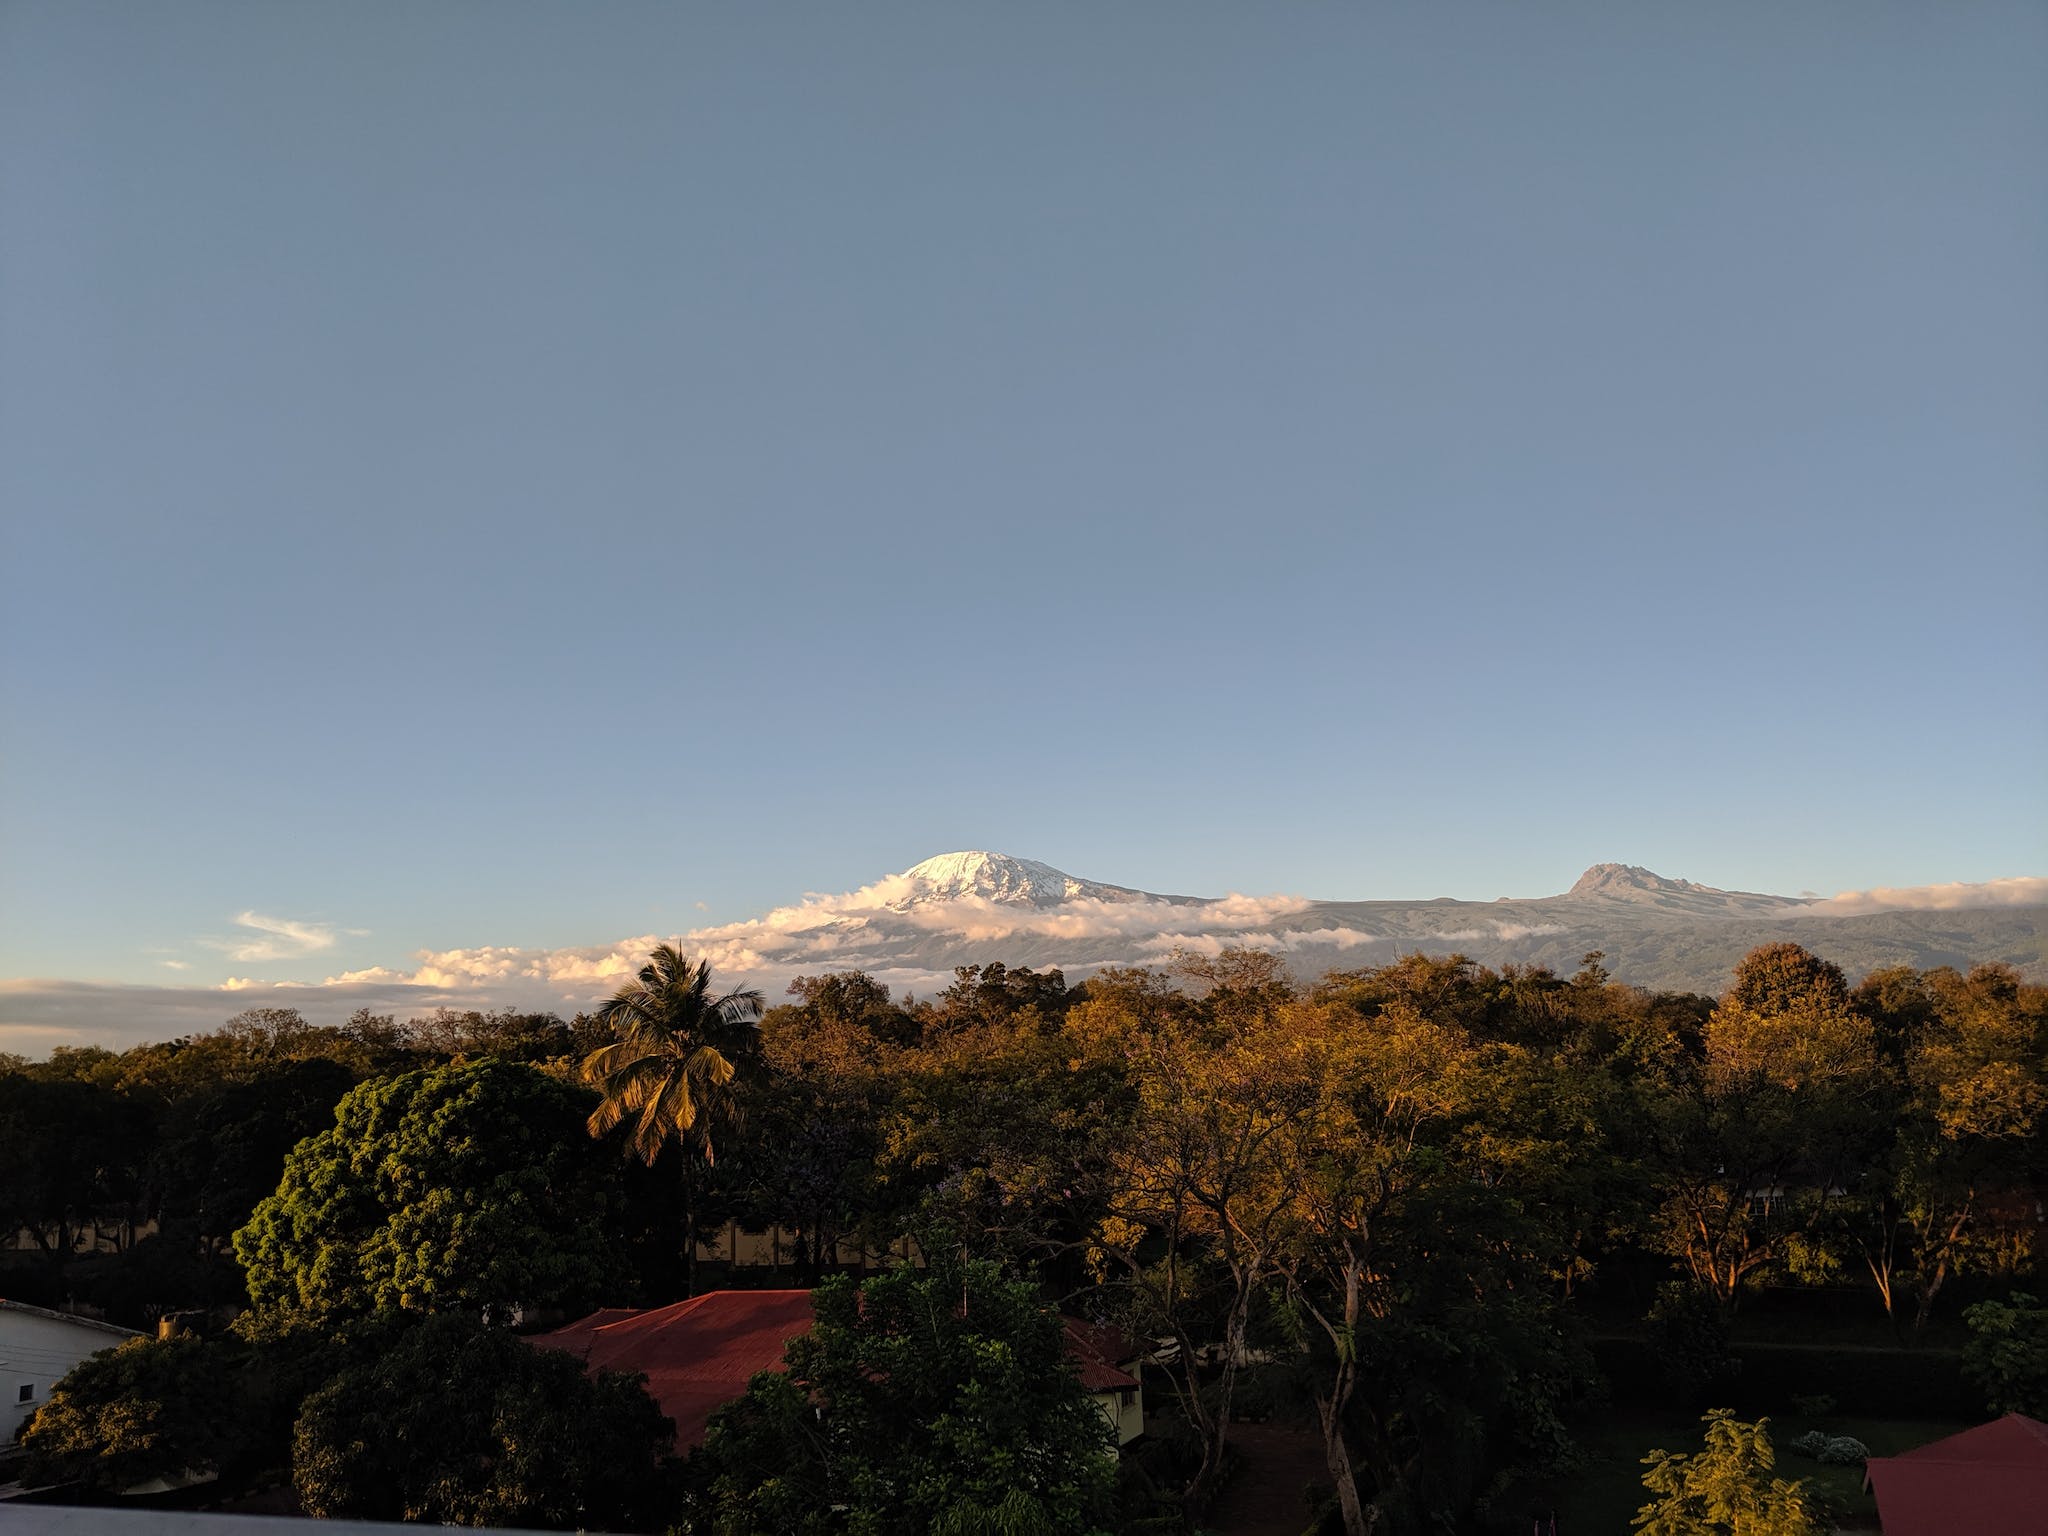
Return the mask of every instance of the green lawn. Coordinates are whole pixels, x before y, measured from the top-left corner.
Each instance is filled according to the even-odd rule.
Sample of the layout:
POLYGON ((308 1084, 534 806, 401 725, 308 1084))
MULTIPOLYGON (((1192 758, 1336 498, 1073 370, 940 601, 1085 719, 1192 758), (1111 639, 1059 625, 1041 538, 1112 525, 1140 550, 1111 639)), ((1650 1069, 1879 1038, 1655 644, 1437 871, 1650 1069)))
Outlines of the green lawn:
MULTIPOLYGON (((1613 1414, 1582 1427, 1577 1435, 1593 1462, 1559 1499, 1559 1536, 1624 1536, 1644 1498, 1641 1459, 1655 1448, 1692 1452, 1702 1445, 1702 1426, 1698 1414, 1676 1411, 1667 1413, 1613 1414)), ((1789 1442, 1811 1429, 1859 1438, 1875 1456, 1894 1455, 1971 1426, 1967 1421, 1875 1419, 1837 1412, 1816 1418, 1799 1415, 1771 1416, 1771 1437, 1778 1451, 1777 1475, 1790 1479, 1809 1478, 1837 1497, 1849 1521, 1875 1526, 1875 1504, 1862 1488, 1863 1468, 1823 1466, 1786 1449, 1789 1442)), ((1736 1402, 1738 1417, 1750 1418, 1736 1402)))

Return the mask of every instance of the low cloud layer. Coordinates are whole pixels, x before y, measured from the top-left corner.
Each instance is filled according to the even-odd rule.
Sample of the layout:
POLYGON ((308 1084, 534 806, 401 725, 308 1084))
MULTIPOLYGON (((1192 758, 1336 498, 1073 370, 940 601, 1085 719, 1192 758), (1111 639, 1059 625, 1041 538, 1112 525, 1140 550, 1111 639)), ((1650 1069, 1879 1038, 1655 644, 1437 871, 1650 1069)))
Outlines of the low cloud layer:
POLYGON ((1890 911, 1945 910, 2048 905, 2048 877, 2015 877, 1976 883, 1956 882, 1899 888, 1883 887, 1841 893, 1791 910, 1789 916, 1851 916, 1890 911))

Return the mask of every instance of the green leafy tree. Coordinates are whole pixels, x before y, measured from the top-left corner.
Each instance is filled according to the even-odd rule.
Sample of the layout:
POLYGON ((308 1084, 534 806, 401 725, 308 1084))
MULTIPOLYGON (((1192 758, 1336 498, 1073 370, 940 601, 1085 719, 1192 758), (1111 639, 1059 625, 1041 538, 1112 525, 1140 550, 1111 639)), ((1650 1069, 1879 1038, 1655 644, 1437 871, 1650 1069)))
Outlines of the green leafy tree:
POLYGON ((1659 1081, 1645 1094, 1644 1140, 1662 1200, 1654 1234, 1663 1250, 1686 1263, 1694 1281, 1731 1312, 1751 1280, 1812 1247, 1815 1232, 1832 1225, 1840 1190, 1875 1154, 1887 1134, 1885 1084, 1871 1022, 1850 1009, 1839 971, 1792 944, 1755 950, 1738 968, 1735 984, 1706 1023, 1700 1057, 1673 1053, 1660 1063, 1659 1081))
POLYGON ((232 1234, 249 1221, 257 1204, 276 1190, 287 1158, 299 1142, 333 1124, 335 1106, 356 1084, 349 1068, 328 1058, 287 1061, 249 1081, 228 1079, 173 1101, 164 1111, 163 1130, 150 1167, 158 1204, 159 1233, 138 1247, 136 1258, 154 1260, 140 1279, 159 1308, 171 1309, 243 1302, 241 1273, 232 1256, 232 1234))
MULTIPOLYGON (((752 1224, 784 1227, 795 1237, 798 1283, 815 1284, 843 1239, 858 1232, 878 1209, 874 1163, 880 1148, 882 1119, 904 1051, 902 1041, 917 1034, 907 1015, 891 1003, 887 989, 855 972, 795 980, 789 991, 801 1001, 768 1011, 761 1023, 764 1070, 744 1136, 724 1164, 752 1224)), ((887 1239, 895 1232, 861 1233, 887 1239)))
POLYGON ((507 1332, 458 1314, 421 1319, 377 1357, 344 1370, 306 1399, 294 1427, 293 1484, 306 1511, 316 1517, 552 1528, 646 1529, 666 1516, 667 1456, 674 1428, 644 1391, 643 1378, 609 1371, 590 1377, 572 1356, 531 1346, 507 1332))
POLYGON ((620 1246, 612 1229, 621 1170, 583 1131, 588 1101, 580 1090, 521 1065, 486 1060, 366 1082, 340 1101, 332 1128, 301 1143, 287 1158, 281 1183, 233 1238, 255 1304, 299 1309, 318 1316, 359 1314, 377 1310, 463 1310, 503 1317, 522 1306, 591 1305, 621 1282, 620 1246))
POLYGON ((1890 1315, 1901 1316, 1900 1300, 1912 1300, 1912 1332, 1922 1331, 1947 1280, 1958 1272, 2010 1272, 2022 1264, 2034 1238, 2032 1223, 2001 1218, 2001 1196, 2028 1179, 2027 1163, 2048 1098, 2048 1069, 2041 1048, 2048 989, 2028 986, 2007 966, 1979 966, 1963 977, 1945 968, 1921 975, 1903 967, 1875 974, 1857 989, 1857 1007, 1873 1019, 1897 1084, 1889 1145, 1868 1171, 1844 1226, 1890 1315))
POLYGON ((614 1040, 592 1052, 582 1063, 583 1080, 597 1087, 602 1100, 588 1118, 589 1134, 599 1137, 623 1124, 627 1151, 651 1166, 664 1148, 676 1144, 684 1158, 683 1237, 686 1291, 695 1260, 697 1203, 693 1150, 709 1165, 715 1162, 716 1136, 739 1118, 737 1080, 753 1073, 760 1051, 758 1022, 763 1002, 758 991, 740 990, 715 997, 708 961, 690 961, 672 946, 660 945, 632 983, 620 989, 595 1015, 595 1024, 612 1032, 614 1040))
POLYGON ((1775 1457, 1766 1418, 1749 1425, 1736 1420, 1727 1409, 1707 1413, 1704 1449, 1690 1454, 1656 1450, 1645 1458, 1644 1488, 1654 1496, 1636 1515, 1631 1525, 1644 1536, 1823 1536, 1830 1526, 1806 1480, 1787 1481, 1773 1476, 1775 1457))
POLYGON ((1276 1077, 1295 1070, 1316 1083, 1314 1105, 1282 1120, 1283 1168, 1294 1197, 1285 1217, 1285 1240, 1275 1261, 1297 1313, 1320 1332, 1316 1354, 1324 1367, 1312 1391, 1324 1450, 1347 1536, 1364 1536, 1370 1527, 1345 1434, 1368 1354, 1365 1336, 1396 1309, 1394 1259, 1412 1236, 1403 1229, 1430 1209, 1425 1188, 1446 1165, 1427 1133, 1458 1115, 1471 1050, 1462 1032, 1417 1020, 1404 1003, 1381 1014, 1372 1030, 1358 1029, 1342 1007, 1299 1008, 1286 1020, 1286 1058, 1276 1052, 1268 1066, 1276 1077))
POLYGON ((1147 972, 1095 978, 1091 997, 1068 1015, 1069 1035, 1092 1051, 1119 1054, 1127 1061, 1136 1104, 1121 1129, 1102 1149, 1107 1200, 1089 1240, 1096 1275, 1117 1287, 1127 1330, 1142 1336, 1171 1335, 1179 1348, 1168 1381, 1202 1448, 1187 1503, 1199 1509, 1222 1472, 1237 1388, 1258 1303, 1277 1275, 1291 1233, 1300 1178, 1298 1135, 1322 1107, 1321 1057, 1294 1026, 1284 974, 1271 955, 1229 951, 1192 980, 1207 989, 1198 999, 1168 990, 1147 972), (1199 1374, 1200 1359, 1212 1351, 1217 1361, 1212 1379, 1199 1374))
POLYGON ((142 1217, 145 1172, 155 1139, 154 1118, 143 1105, 95 1079, 80 1079, 51 1070, 85 1054, 55 1057, 34 1073, 0 1077, 0 1231, 26 1230, 42 1255, 58 1264, 70 1259, 92 1223, 142 1217))
POLYGON ((2048 1306, 2027 1293, 2015 1293, 2004 1302, 1988 1301, 1969 1306, 1962 1315, 1973 1336, 1962 1352, 1965 1371, 1986 1391, 1989 1410, 1995 1413, 2015 1412, 2048 1419, 2048 1306))
POLYGON ((1015 1532, 1027 1536, 1101 1531, 1110 1518, 1116 1464, 1107 1421, 1083 1391, 1065 1352, 1063 1324, 1028 1284, 1004 1279, 994 1263, 940 1258, 924 1274, 906 1267, 856 1286, 847 1276, 833 1277, 813 1292, 815 1326, 786 1348, 787 1373, 758 1375, 744 1398, 719 1412, 691 1466, 694 1530, 716 1536, 874 1536, 903 1532, 1015 1532))
POLYGON ((24 1426, 19 1438, 27 1459, 25 1474, 30 1483, 79 1483, 98 1493, 114 1493, 153 1479, 216 1471, 241 1450, 241 1380, 233 1353, 187 1336, 163 1340, 136 1338, 80 1362, 58 1383, 50 1398, 24 1426))

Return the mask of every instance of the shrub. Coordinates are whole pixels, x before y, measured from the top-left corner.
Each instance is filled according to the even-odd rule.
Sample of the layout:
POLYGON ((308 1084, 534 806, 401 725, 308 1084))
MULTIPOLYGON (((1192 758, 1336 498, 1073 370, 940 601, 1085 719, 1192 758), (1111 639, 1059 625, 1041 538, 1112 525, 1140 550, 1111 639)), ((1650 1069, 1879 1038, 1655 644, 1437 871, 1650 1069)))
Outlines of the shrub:
POLYGON ((2004 1302, 1984 1301, 1965 1309, 1964 1320, 1974 1336, 1963 1350, 1963 1368, 1984 1393, 1991 1413, 2015 1412, 2035 1417, 2048 1416, 2048 1306, 2025 1293, 2015 1293, 2004 1302))
POLYGON ((1829 1443, 1831 1437, 1821 1430, 1811 1430, 1787 1442, 1787 1449, 1809 1459, 1818 1460, 1829 1443))
POLYGON ((1817 1454, 1817 1460, 1826 1465, 1863 1465, 1870 1455, 1867 1448, 1861 1441, 1849 1436, 1826 1437, 1824 1444, 1817 1454))

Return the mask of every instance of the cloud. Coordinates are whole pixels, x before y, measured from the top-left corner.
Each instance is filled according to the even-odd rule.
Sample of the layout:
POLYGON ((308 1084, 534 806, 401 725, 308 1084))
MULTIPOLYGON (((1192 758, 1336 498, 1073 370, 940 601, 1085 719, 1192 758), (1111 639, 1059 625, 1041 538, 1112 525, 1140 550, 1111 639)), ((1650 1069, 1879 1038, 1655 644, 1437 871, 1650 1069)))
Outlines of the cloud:
POLYGON ((400 972, 381 966, 373 966, 367 968, 345 972, 327 978, 320 984, 324 987, 350 986, 371 983, 404 982, 400 972))
POLYGON ((1135 953, 1148 957, 1167 957, 1178 951, 1213 958, 1228 949, 1255 949, 1283 955, 1311 948, 1352 948, 1387 942, 1386 937, 1347 927, 1326 928, 1282 932, 1264 931, 1240 931, 1232 933, 1204 933, 1170 932, 1136 943, 1135 953))
POLYGON ((178 960, 165 960, 159 963, 164 967, 180 971, 186 970, 190 968, 189 962, 178 960))
POLYGON ((248 909, 233 916, 233 922, 253 935, 249 937, 208 938, 199 941, 239 962, 257 962, 300 958, 331 948, 336 940, 332 926, 271 917, 248 909))
POLYGON ((1552 923, 1534 924, 1506 922, 1449 930, 1436 930, 1413 935, 1409 941, 1415 943, 1452 943, 1489 942, 1512 943, 1526 938, 1543 936, 1567 931, 1566 925, 1552 923))
POLYGON ((1885 887, 1846 892, 1785 911, 1784 916, 1847 916, 1889 911, 1937 911, 1992 907, 2048 905, 2048 877, 2012 877, 1976 883, 1956 882, 1899 888, 1885 887))
POLYGON ((1524 938, 1567 932, 1566 924, 1531 924, 1501 923, 1495 925, 1495 934, 1502 941, 1511 942, 1524 938))
POLYGON ((1301 934, 1259 935, 1258 929, 1311 907, 1304 896, 1231 894, 1216 900, 1078 896, 1047 907, 996 901, 974 894, 936 900, 923 896, 916 883, 898 874, 843 894, 814 894, 753 919, 701 927, 679 935, 641 934, 605 944, 548 949, 501 946, 416 951, 409 970, 372 966, 327 977, 327 987, 367 984, 403 985, 477 997, 545 989, 550 1002, 596 1001, 634 977, 655 944, 669 942, 709 962, 721 983, 760 986, 775 994, 797 973, 859 967, 878 977, 898 971, 924 985, 951 973, 904 963, 902 951, 953 943, 993 947, 1020 941, 1075 953, 1047 962, 1082 967, 1105 962, 1089 946, 1138 943, 1140 953, 1167 953, 1176 945, 1206 952, 1246 942, 1287 952, 1306 945, 1344 946, 1376 941, 1354 929, 1328 928, 1301 934))

